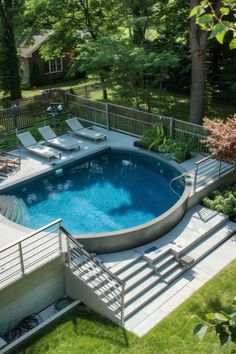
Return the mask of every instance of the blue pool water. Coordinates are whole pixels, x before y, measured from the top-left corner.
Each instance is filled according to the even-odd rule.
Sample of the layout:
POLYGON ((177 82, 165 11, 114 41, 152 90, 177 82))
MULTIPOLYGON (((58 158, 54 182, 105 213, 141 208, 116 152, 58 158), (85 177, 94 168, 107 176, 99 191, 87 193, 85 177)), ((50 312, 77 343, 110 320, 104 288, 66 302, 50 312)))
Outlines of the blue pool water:
POLYGON ((134 152, 111 150, 91 158, 86 161, 75 164, 42 177, 31 181, 11 190, 7 193, 23 199, 28 208, 29 218, 28 227, 39 228, 58 218, 62 218, 64 226, 72 233, 96 233, 120 230, 145 223, 159 216, 167 210, 177 201, 178 197, 171 191, 169 183, 172 178, 179 175, 179 171, 155 158, 142 154, 134 152))

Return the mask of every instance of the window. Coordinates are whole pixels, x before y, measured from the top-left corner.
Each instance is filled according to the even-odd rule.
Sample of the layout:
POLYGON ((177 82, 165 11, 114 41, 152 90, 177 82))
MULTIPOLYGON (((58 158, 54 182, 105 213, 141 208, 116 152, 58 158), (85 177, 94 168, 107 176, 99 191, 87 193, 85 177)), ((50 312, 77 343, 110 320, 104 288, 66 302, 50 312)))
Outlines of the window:
POLYGON ((62 72, 63 70, 63 64, 62 57, 54 59, 53 59, 46 62, 47 65, 45 66, 47 74, 48 73, 53 73, 62 72))

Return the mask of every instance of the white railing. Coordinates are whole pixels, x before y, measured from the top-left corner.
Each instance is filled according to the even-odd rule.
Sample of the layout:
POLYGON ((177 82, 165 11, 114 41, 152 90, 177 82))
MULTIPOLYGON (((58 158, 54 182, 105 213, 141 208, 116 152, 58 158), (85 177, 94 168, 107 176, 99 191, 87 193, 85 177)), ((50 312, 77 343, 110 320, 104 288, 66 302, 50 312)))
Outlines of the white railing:
POLYGON ((203 187, 207 184, 212 182, 218 179, 235 168, 235 164, 227 163, 220 160, 215 159, 211 156, 208 156, 203 159, 195 163, 196 167, 194 172, 193 183, 193 193, 195 193, 197 189, 203 187))
POLYGON ((60 227, 61 223, 61 218, 55 221, 19 239, 19 240, 0 249, 0 290, 5 287, 35 270, 62 254, 62 246, 61 231, 60 227))
POLYGON ((117 315, 123 325, 124 321, 124 305, 125 283, 114 274, 107 269, 98 259, 94 257, 84 249, 83 245, 76 241, 61 225, 61 232, 66 236, 67 244, 67 262, 68 266, 75 275, 93 289, 93 290, 107 305, 117 315))

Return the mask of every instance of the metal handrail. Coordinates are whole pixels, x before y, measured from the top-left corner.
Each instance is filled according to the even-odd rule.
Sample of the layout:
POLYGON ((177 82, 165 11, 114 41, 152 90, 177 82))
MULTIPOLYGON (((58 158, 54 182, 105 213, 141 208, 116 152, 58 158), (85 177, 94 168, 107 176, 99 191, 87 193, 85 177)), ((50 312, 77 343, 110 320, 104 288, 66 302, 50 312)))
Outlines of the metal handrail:
MULTIPOLYGON (((74 240, 74 239, 68 231, 62 226, 60 226, 60 230, 65 234, 67 238, 68 250, 68 256, 69 254, 68 261, 69 266, 71 269, 71 262, 73 263, 73 261, 71 261, 70 251, 70 246, 69 242, 70 242, 78 249, 82 256, 83 255, 100 269, 121 287, 120 294, 118 303, 120 304, 120 312, 121 322, 123 325, 124 321, 124 304, 125 286, 125 282, 118 277, 103 265, 98 259, 94 257, 84 249, 83 245, 79 242, 74 240)), ((114 293, 114 291, 110 290, 110 293, 114 293)), ((106 294, 102 294, 106 299, 106 294)), ((115 293, 116 297, 117 299, 117 293, 116 295, 115 293)))
POLYGON ((121 285, 125 284, 125 282, 118 277, 102 264, 94 257, 88 252, 84 249, 84 247, 79 241, 75 241, 75 240, 67 230, 62 226, 60 226, 60 228, 70 240, 74 245, 80 249, 81 253, 82 253, 86 256, 92 261, 96 263, 96 265, 102 269, 102 270, 113 278, 121 285))
MULTIPOLYGON (((215 159, 215 158, 210 155, 211 156, 208 156, 199 161, 195 162, 196 167, 195 169, 193 185, 193 191, 195 194, 196 190, 198 179, 199 170, 202 168, 207 172, 210 168, 214 167, 217 171, 217 177, 219 178, 221 177, 223 168, 222 167, 222 163, 224 163, 224 161, 215 159), (207 164, 208 166, 205 165, 207 164)), ((234 165, 232 165, 232 170, 234 167, 234 165)), ((230 166, 232 164, 229 164, 229 168, 230 166)), ((203 180, 204 180, 204 178, 200 179, 203 180)), ((201 172, 203 171, 202 169, 201 172)))
POLYGON ((34 231, 14 242, 13 242, 2 248, 0 248, 0 253, 22 242, 32 237, 53 226, 62 222, 62 219, 58 219, 54 221, 39 229, 34 231))
POLYGON ((174 178, 170 181, 170 187, 173 193, 175 193, 178 197, 182 196, 172 187, 172 183, 177 180, 183 177, 190 177, 188 176, 196 170, 194 169, 190 171, 187 171, 178 176, 174 178))
MULTIPOLYGON (((60 227, 61 219, 57 219, 56 221, 52 222, 45 226, 37 230, 32 232, 16 241, 0 249, 1 259, 5 259, 6 261, 2 263, 3 270, 1 271, 2 277, 0 280, 0 288, 4 287, 8 285, 28 273, 28 269, 32 267, 31 271, 35 270, 38 266, 39 263, 42 265, 47 263, 47 258, 52 255, 56 253, 57 256, 62 253, 60 235, 60 227), (36 238, 34 241, 24 245, 24 242, 31 239, 34 236, 38 235, 43 232, 47 229, 52 227, 57 224, 57 228, 50 232, 43 235, 40 239, 36 238), (54 234, 50 241, 55 240, 57 235, 57 240, 48 245, 49 239, 43 242, 43 238, 55 233, 58 231, 56 237, 54 234), (39 251, 34 253, 34 258, 30 261, 32 256, 29 254, 33 251, 37 250, 38 247, 42 247, 42 245, 46 245, 41 249, 39 251), (16 279, 12 279, 5 284, 6 281, 14 275, 19 275, 16 279), (25 251, 29 245, 33 245, 31 249, 25 251), (40 240, 41 242, 35 248, 34 245, 40 240), (54 247, 54 250, 50 250, 51 247, 54 247), (42 264, 41 263, 45 259, 44 263, 42 264), (44 253, 46 249, 48 252, 44 253), (19 269, 15 269, 16 266, 19 269), (14 268, 15 270, 11 272, 14 268), (55 246, 58 244, 58 247, 55 246), (36 268, 33 266, 36 265, 36 268)), ((50 257, 50 262, 52 259, 50 257)))

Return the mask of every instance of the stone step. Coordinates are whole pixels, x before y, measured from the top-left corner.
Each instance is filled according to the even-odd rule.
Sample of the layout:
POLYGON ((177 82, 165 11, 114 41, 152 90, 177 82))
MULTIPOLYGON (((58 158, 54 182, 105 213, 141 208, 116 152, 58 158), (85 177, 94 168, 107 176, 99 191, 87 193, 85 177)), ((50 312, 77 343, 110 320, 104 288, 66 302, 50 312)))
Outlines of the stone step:
POLYGON ((179 262, 174 259, 173 259, 168 262, 168 263, 163 265, 162 267, 157 269, 158 273, 162 276, 160 277, 164 277, 171 272, 177 267, 179 266, 179 262))
POLYGON ((174 268, 173 267, 172 271, 167 274, 163 279, 168 285, 169 285, 185 271, 187 270, 185 269, 184 269, 179 266, 174 268))
POLYGON ((146 278, 150 276, 154 272, 153 269, 147 266, 144 268, 139 272, 129 279, 126 283, 125 287, 125 291, 127 292, 135 286, 141 282, 146 278))
POLYGON ((126 307, 129 303, 134 301, 138 297, 140 298, 141 295, 147 291, 157 283, 161 280, 161 276, 160 278, 157 274, 152 274, 154 275, 151 275, 145 280, 141 283, 134 287, 129 292, 125 294, 125 305, 126 307))
POLYGON ((192 248, 187 251, 186 254, 194 258, 196 263, 196 261, 198 261, 217 247, 234 233, 236 232, 236 227, 235 223, 228 222, 227 225, 222 226, 215 232, 211 234, 204 240, 195 247, 192 248))
POLYGON ((137 260, 141 258, 141 255, 139 253, 135 252, 136 253, 132 253, 132 257, 128 257, 128 259, 125 259, 121 261, 115 265, 111 267, 110 266, 110 271, 115 274, 118 275, 126 269, 133 265, 133 264, 137 262, 137 260))
POLYGON ((164 265, 165 267, 165 264, 172 260, 176 259, 175 258, 173 254, 174 253, 168 253, 161 259, 154 260, 156 261, 154 262, 155 268, 156 270, 162 268, 164 265))
POLYGON ((125 307, 124 315, 125 319, 126 320, 132 316, 136 313, 142 308, 149 302, 154 298, 160 294, 167 286, 167 284, 165 282, 161 281, 156 284, 150 289, 144 293, 134 301, 129 304, 126 306, 125 307))
POLYGON ((119 272, 118 275, 120 279, 125 281, 132 276, 133 276, 138 272, 139 272, 144 268, 146 267, 147 263, 146 261, 141 258, 140 258, 128 268, 123 271, 119 272))

